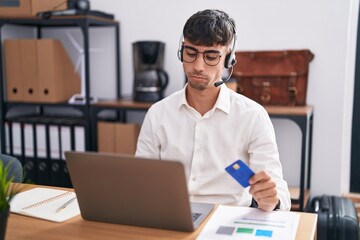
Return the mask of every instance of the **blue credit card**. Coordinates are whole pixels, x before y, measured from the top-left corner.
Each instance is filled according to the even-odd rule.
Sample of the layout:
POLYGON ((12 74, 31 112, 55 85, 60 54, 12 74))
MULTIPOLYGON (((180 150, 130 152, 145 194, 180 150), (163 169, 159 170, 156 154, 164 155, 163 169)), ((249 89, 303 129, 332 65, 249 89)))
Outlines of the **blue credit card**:
POLYGON ((254 174, 254 173, 242 160, 238 160, 236 161, 224 169, 233 177, 233 178, 245 188, 249 186, 249 180, 254 174))

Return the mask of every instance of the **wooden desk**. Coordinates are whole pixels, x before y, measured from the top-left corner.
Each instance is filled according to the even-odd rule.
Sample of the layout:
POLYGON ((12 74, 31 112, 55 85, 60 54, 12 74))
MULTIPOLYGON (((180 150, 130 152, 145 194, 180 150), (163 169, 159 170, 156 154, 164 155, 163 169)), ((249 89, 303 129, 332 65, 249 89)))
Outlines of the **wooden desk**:
MULTIPOLYGON (((62 223, 57 223, 15 214, 10 214, 7 227, 6 238, 8 240, 16 240, 20 239, 35 240, 49 240, 76 239, 97 240, 99 239, 110 240, 114 239, 119 240, 140 240, 138 239, 145 240, 178 239, 191 240, 195 239, 206 223, 203 223, 199 229, 192 233, 155 229, 131 226, 87 221, 84 220, 79 216, 62 223)), ((298 240, 309 240, 315 239, 316 234, 317 216, 316 214, 304 213, 300 213, 301 215, 296 238, 298 240)), ((37 187, 34 185, 26 185, 27 189, 37 187)))

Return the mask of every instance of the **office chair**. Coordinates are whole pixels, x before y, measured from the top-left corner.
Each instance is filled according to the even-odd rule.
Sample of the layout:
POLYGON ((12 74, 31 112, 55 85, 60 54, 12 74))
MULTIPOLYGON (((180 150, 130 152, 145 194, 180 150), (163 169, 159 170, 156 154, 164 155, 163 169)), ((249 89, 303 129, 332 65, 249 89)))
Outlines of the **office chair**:
POLYGON ((9 177, 13 176, 13 182, 22 182, 23 174, 23 170, 21 162, 16 158, 5 154, 0 154, 0 161, 4 162, 3 163, 3 166, 7 166, 9 163, 9 177))

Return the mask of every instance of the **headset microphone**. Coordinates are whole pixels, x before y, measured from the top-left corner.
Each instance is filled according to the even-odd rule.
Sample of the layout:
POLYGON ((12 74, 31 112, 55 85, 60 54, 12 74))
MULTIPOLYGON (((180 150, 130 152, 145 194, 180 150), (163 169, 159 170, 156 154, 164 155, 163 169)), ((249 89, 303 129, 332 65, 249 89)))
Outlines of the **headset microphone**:
MULTIPOLYGON (((221 81, 215 82, 214 85, 216 87, 218 87, 229 80, 230 79, 233 72, 233 66, 231 66, 231 71, 226 79, 221 79, 221 81)), ((235 62, 236 64, 236 59, 235 62)))
POLYGON ((217 87, 223 84, 225 82, 222 80, 213 84, 215 85, 213 86, 217 87))

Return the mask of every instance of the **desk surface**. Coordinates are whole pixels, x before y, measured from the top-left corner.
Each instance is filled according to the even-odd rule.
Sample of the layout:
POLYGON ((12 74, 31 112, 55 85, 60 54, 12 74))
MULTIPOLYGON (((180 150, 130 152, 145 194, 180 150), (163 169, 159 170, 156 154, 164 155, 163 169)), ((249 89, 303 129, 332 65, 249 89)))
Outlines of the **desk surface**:
MULTIPOLYGON (((309 105, 305 105, 307 106, 294 106, 296 107, 288 106, 264 106, 270 115, 278 115, 307 116, 313 113, 313 107, 309 105)), ((97 103, 93 104, 93 106, 98 107, 120 108, 141 109, 145 110, 149 108, 153 103, 147 102, 140 102, 124 99, 119 99, 117 100, 113 100, 101 101, 97 103)))
MULTIPOLYGON (((115 240, 124 239, 128 240, 135 239, 149 240, 160 239, 182 239, 187 240, 196 239, 197 235, 199 234, 205 223, 196 231, 191 233, 165 230, 147 228, 123 225, 86 221, 79 216, 62 223, 57 223, 15 214, 10 214, 7 227, 6 238, 8 240, 26 239, 29 240, 46 240, 50 239, 54 240, 69 239, 85 239, 90 240, 94 239, 115 240)), ((298 240, 314 239, 316 231, 317 215, 308 213, 300 213, 301 215, 296 238, 298 240)), ((26 190, 35 187, 35 185, 26 185, 26 190)))

